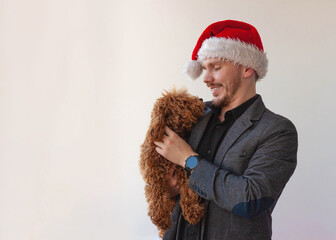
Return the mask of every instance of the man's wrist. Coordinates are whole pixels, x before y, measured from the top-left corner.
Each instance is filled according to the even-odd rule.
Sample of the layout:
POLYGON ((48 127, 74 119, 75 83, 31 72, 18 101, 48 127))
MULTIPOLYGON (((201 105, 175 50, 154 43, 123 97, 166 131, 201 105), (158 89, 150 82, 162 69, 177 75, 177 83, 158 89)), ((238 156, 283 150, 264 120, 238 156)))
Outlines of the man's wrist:
POLYGON ((184 167, 186 171, 188 176, 190 176, 190 175, 194 169, 198 164, 200 160, 200 159, 199 155, 195 154, 196 155, 191 155, 185 160, 185 164, 184 167))

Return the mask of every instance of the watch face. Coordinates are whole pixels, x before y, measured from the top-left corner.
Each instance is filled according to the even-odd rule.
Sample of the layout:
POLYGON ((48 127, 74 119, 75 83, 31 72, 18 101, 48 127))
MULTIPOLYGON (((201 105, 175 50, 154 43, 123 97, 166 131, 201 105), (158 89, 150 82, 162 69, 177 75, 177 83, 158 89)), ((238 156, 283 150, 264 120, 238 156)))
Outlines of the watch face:
POLYGON ((191 169, 195 168, 198 163, 198 158, 194 156, 192 156, 188 158, 186 163, 189 168, 191 169))

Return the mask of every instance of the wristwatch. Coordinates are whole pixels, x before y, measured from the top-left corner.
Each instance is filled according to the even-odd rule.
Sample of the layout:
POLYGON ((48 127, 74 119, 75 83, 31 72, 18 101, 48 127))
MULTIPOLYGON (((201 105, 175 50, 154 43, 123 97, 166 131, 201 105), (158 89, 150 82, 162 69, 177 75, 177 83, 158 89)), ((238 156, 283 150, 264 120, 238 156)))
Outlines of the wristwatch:
POLYGON ((187 173, 188 178, 189 177, 191 173, 191 172, 197 165, 200 160, 200 159, 199 155, 192 155, 188 157, 185 162, 185 169, 187 173))

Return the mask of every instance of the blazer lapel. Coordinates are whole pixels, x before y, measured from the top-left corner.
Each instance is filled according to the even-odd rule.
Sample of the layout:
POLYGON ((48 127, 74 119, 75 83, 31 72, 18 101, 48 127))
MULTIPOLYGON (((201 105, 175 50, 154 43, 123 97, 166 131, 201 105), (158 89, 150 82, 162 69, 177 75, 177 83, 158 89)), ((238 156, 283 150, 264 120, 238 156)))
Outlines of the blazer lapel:
POLYGON ((209 108, 210 109, 206 110, 203 116, 197 123, 194 127, 189 138, 189 140, 188 142, 194 151, 196 151, 203 135, 206 129, 206 128, 211 116, 211 109, 209 108))
POLYGON ((265 107, 260 96, 259 97, 255 102, 240 116, 230 128, 219 147, 214 160, 214 163, 220 166, 223 159, 227 151, 244 132, 253 125, 253 121, 255 120, 259 120, 261 116, 265 109, 265 107))

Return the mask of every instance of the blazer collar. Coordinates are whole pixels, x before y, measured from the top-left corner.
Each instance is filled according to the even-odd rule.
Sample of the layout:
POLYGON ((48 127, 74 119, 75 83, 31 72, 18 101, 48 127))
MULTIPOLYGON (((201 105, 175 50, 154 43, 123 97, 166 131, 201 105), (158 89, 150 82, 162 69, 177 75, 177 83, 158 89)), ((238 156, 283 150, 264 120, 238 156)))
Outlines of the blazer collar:
POLYGON ((265 107, 261 98, 261 96, 259 96, 257 100, 242 114, 240 118, 238 118, 230 128, 224 138, 219 147, 214 160, 219 166, 221 165, 225 155, 226 154, 228 150, 245 131, 252 126, 254 121, 258 121, 261 117, 264 111, 265 111, 265 107))
POLYGON ((207 108, 204 113, 202 117, 196 124, 191 132, 188 143, 192 148, 195 152, 196 151, 198 146, 205 131, 208 123, 212 114, 212 112, 210 108, 207 108))
MULTIPOLYGON (((253 121, 258 121, 262 115, 265 110, 265 106, 260 95, 251 106, 240 116, 230 128, 225 137, 225 141, 222 142, 217 152, 216 156, 223 156, 240 135, 248 129, 253 123, 253 121)), ((189 139, 189 143, 191 147, 195 150, 197 149, 200 142, 205 131, 211 116, 211 110, 210 108, 205 111, 203 116, 194 127, 192 131, 189 139)))

